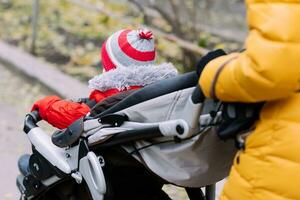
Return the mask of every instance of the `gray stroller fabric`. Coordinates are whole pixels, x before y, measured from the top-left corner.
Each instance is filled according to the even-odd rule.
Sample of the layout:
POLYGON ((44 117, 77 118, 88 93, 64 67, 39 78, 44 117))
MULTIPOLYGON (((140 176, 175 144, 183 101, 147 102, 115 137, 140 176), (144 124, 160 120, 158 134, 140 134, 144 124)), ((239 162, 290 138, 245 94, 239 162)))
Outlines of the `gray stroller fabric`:
MULTIPOLYGON (((202 133, 179 143, 171 142, 167 142, 159 144, 154 144, 160 142, 174 139, 172 138, 162 138, 149 141, 141 141, 134 143, 137 149, 142 148, 147 145, 153 144, 155 145, 139 150, 139 155, 133 154, 136 159, 145 164, 145 166, 151 170, 156 174, 169 182, 180 186, 191 187, 200 187, 214 183, 224 178, 228 175, 236 150, 233 141, 221 141, 217 136, 214 129, 211 128, 202 133)), ((127 115, 130 121, 146 123, 160 122, 175 119, 180 119, 190 111, 185 110, 185 105, 194 88, 187 89, 171 93, 136 105, 119 112, 127 115)), ((131 146, 122 146, 129 152, 136 150, 131 146)))

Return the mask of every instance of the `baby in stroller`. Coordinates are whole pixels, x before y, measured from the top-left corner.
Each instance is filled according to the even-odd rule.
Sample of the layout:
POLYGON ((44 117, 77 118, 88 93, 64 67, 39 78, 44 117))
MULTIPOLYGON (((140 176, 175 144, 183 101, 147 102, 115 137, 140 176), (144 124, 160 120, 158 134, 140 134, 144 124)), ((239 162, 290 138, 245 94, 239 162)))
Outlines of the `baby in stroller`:
MULTIPOLYGON (((74 118, 59 125, 55 125, 57 114, 52 103, 63 101, 58 99, 44 103, 39 101, 34 107, 33 112, 25 117, 24 131, 32 144, 33 155, 21 157, 19 164, 21 175, 16 179, 23 199, 102 199, 108 200, 129 199, 158 200, 170 199, 161 189, 164 183, 171 183, 187 188, 190 199, 204 199, 200 187, 212 184, 224 178, 228 173, 235 151, 234 145, 231 141, 223 142, 214 134, 215 130, 210 126, 218 121, 218 107, 212 103, 205 103, 199 87, 195 87, 199 79, 195 72, 177 76, 173 67, 167 67, 162 75, 157 66, 152 66, 155 70, 148 71, 147 66, 141 65, 142 70, 132 74, 118 59, 129 59, 128 54, 121 56, 115 53, 108 44, 121 45, 116 51, 120 53, 127 48, 132 52, 137 53, 131 47, 136 47, 142 52, 147 52, 145 48, 137 47, 136 38, 146 37, 146 42, 153 37, 150 32, 136 31, 134 36, 129 36, 130 31, 126 31, 127 35, 124 40, 119 38, 124 35, 123 31, 118 32, 106 41, 105 51, 102 47, 102 57, 109 56, 109 65, 118 62, 116 69, 105 67, 102 77, 96 77, 89 82, 92 88, 101 91, 106 91, 113 88, 108 86, 111 82, 111 76, 121 81, 113 86, 118 91, 116 95, 111 95, 90 108, 86 109, 74 118), (36 125, 41 117, 55 126, 67 129, 56 131, 51 138, 36 125), (107 75, 117 70, 122 69, 122 74, 107 75), (124 85, 124 73, 127 78, 133 81, 124 85), (206 113, 212 110, 217 111, 215 116, 206 113), (129 94, 124 93, 133 89, 142 88, 129 94), (125 44, 125 39, 133 45, 125 44), (139 74, 146 79, 141 80, 139 74), (46 105, 46 113, 42 105, 46 105), (53 113, 54 118, 48 116, 53 113)), ((93 91, 87 104, 91 104, 92 97, 93 91)))
POLYGON ((151 31, 143 29, 135 30, 124 29, 112 34, 103 44, 101 50, 103 73, 93 78, 89 81, 89 86, 92 90, 88 98, 74 101, 63 100, 56 96, 48 96, 38 101, 33 105, 32 110, 39 110, 40 117, 55 127, 62 129, 67 127, 76 120, 86 115, 95 104, 104 101, 103 105, 107 104, 112 105, 112 99, 116 100, 126 96, 135 90, 160 80, 166 79, 177 75, 177 69, 170 63, 155 64, 155 50, 154 37, 151 31), (106 99, 110 97, 114 97, 108 102, 106 99))

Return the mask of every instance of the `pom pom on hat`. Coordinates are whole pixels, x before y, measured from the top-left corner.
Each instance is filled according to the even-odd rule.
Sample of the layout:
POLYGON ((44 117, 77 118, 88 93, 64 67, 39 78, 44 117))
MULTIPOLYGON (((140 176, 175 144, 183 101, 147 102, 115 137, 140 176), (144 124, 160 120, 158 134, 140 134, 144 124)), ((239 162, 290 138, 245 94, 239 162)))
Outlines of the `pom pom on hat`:
POLYGON ((144 29, 140 29, 139 31, 139 35, 141 39, 147 39, 148 40, 153 39, 153 33, 151 31, 144 29))

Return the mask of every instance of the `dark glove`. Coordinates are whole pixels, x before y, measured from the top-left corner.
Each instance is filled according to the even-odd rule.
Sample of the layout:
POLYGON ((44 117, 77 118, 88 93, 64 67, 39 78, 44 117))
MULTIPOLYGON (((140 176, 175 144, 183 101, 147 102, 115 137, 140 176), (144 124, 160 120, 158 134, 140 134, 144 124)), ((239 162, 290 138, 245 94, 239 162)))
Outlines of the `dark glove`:
POLYGON ((212 51, 203 56, 198 62, 196 66, 196 70, 199 77, 200 77, 201 74, 205 66, 212 60, 216 58, 227 54, 225 52, 223 49, 218 49, 213 51, 212 51))
POLYGON ((222 119, 223 121, 219 127, 218 128, 217 133, 220 138, 224 140, 229 139, 233 139, 240 133, 249 130, 257 120, 258 120, 260 111, 264 103, 223 103, 222 115, 222 119))

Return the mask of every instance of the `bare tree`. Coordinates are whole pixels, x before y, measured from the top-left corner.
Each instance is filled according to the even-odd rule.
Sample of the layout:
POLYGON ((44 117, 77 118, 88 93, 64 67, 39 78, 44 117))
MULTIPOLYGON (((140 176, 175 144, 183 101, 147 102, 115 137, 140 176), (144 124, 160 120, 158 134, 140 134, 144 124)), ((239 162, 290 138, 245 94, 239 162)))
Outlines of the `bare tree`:
MULTIPOLYGON (((233 19, 239 16, 230 15, 231 6, 236 3, 240 3, 241 0, 167 0, 127 0, 138 8, 139 12, 143 14, 146 24, 164 31, 170 32, 179 38, 190 42, 197 43, 200 39, 201 31, 205 31, 210 30, 211 24, 215 24, 218 28, 218 32, 213 34, 220 36, 224 33, 220 27, 226 27, 224 23, 229 16, 233 19), (156 23, 159 17, 164 23, 156 23), (148 10, 155 11, 155 15, 148 10), (216 11, 220 12, 222 13, 216 13, 216 11)), ((181 50, 182 54, 181 59, 186 70, 192 69, 199 58, 196 54, 189 50, 182 48, 181 50)))
POLYGON ((138 0, 127 0, 134 5, 139 11, 143 16, 143 20, 145 24, 149 24, 150 23, 149 18, 146 12, 146 8, 141 4, 140 4, 138 0))

